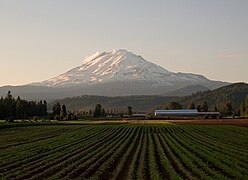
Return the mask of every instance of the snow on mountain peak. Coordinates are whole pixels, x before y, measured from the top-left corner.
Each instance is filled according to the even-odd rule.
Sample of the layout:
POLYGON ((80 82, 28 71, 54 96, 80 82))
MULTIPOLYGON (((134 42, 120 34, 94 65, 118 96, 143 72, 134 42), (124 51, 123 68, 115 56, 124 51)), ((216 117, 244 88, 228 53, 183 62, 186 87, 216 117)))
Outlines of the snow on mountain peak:
POLYGON ((161 85, 172 86, 178 81, 190 81, 194 82, 201 81, 205 81, 206 79, 196 75, 182 74, 174 73, 170 72, 163 68, 153 63, 147 61, 139 55, 135 55, 135 54, 124 49, 120 49, 116 50, 113 50, 109 52, 97 52, 91 55, 86 57, 83 61, 82 65, 75 68, 69 71, 54 78, 41 82, 41 85, 48 86, 60 86, 64 87, 66 86, 85 85, 101 83, 110 82, 123 82, 121 81, 130 82, 138 81, 147 82, 154 82, 154 84, 161 85))
POLYGON ((96 52, 95 53, 89 56, 85 56, 87 57, 83 60, 83 63, 86 63, 91 61, 95 59, 101 55, 102 54, 104 53, 96 52))

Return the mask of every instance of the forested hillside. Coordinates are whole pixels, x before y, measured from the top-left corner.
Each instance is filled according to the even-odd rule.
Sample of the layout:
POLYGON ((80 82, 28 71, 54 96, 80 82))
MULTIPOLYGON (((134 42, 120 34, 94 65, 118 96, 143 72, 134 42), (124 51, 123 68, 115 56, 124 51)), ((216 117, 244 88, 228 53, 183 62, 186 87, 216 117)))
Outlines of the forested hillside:
MULTIPOLYGON (((61 104, 65 104, 66 105, 68 109, 72 110, 81 111, 87 111, 92 110, 95 108, 96 104, 101 104, 105 109, 106 110, 118 112, 125 111, 123 112, 127 111, 127 106, 131 106, 134 112, 146 112, 151 110, 155 107, 165 104, 170 101, 174 99, 173 97, 157 96, 127 96, 117 97, 97 96, 93 96, 85 95, 83 96, 70 98, 66 98, 62 100, 58 100, 57 102, 61 104)), ((51 108, 54 103, 51 103, 50 106, 51 108)))
MULTIPOLYGON (((189 96, 180 97, 152 96, 120 96, 116 97, 98 96, 92 96, 86 95, 78 97, 67 98, 56 101, 67 106, 71 110, 82 111, 86 111, 93 110, 97 104, 101 104, 106 110, 118 112, 127 111, 127 106, 131 106, 134 112, 148 112, 158 107, 163 108, 170 102, 173 101, 177 102, 181 104, 183 108, 188 108, 190 104, 194 103, 195 107, 199 105, 201 106, 206 102, 210 111, 213 111, 215 106, 222 112, 226 107, 227 103, 231 103, 233 110, 238 110, 240 106, 241 102, 245 100, 246 95, 248 95, 248 84, 242 83, 236 83, 231 85, 225 86, 215 90, 195 93, 189 96)), ((49 105, 51 108, 54 104, 54 102, 49 105)))
POLYGON ((195 93, 189 96, 182 97, 177 99, 179 103, 181 103, 184 107, 188 107, 191 103, 194 103, 197 107, 197 105, 201 105, 206 101, 209 107, 209 108, 213 110, 214 106, 218 107, 219 110, 223 110, 225 107, 227 103, 231 103, 232 107, 236 110, 239 109, 240 105, 245 99, 246 95, 248 95, 248 84, 242 83, 236 83, 230 85, 219 88, 215 90, 202 92, 195 93))

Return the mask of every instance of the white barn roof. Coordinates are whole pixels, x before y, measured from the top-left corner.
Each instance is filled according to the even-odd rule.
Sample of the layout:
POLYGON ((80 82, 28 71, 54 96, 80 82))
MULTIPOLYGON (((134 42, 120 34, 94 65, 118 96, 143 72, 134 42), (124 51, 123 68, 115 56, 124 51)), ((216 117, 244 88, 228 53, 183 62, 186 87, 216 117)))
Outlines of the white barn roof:
POLYGON ((155 110, 155 115, 169 115, 167 116, 172 115, 191 115, 189 116, 194 115, 198 115, 198 113, 197 109, 182 109, 178 110, 155 110))
POLYGON ((177 110, 155 110, 155 116, 160 116, 158 115, 163 116, 163 115, 166 116, 189 116, 206 115, 220 115, 220 112, 198 112, 197 109, 181 109, 177 110))

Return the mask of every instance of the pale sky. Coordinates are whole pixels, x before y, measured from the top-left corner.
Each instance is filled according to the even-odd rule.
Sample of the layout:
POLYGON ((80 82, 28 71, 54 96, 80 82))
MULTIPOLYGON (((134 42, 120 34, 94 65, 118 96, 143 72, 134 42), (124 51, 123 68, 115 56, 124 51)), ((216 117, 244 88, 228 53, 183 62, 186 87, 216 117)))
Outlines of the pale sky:
POLYGON ((177 72, 189 72, 203 75, 210 79, 232 82, 248 81, 248 0, 0 0, 0 86, 7 85, 17 85, 46 80, 82 64, 83 58, 97 51, 108 51, 123 48, 142 56, 147 60, 157 64, 170 71, 177 72))

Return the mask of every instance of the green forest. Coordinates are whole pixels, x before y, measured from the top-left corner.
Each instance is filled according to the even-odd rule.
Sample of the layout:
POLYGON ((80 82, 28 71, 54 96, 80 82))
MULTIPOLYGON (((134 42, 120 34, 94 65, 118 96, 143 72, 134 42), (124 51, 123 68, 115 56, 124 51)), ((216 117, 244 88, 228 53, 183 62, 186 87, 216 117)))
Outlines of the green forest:
POLYGON ((0 102, 0 119, 6 119, 10 121, 14 119, 25 119, 36 116, 42 117, 47 116, 48 112, 47 111, 47 103, 44 99, 44 101, 29 101, 21 99, 19 96, 15 99, 12 95, 10 91, 9 91, 6 96, 7 97, 1 97, 0 102))
MULTIPOLYGON (((248 109, 248 102, 245 102, 246 97, 248 94, 248 84, 242 83, 237 83, 226 86, 210 91, 198 92, 188 96, 179 97, 157 96, 128 96, 116 97, 96 96, 92 96, 86 95, 77 97, 65 98, 61 100, 56 101, 67 106, 69 110, 78 111, 89 112, 95 108, 96 104, 100 104, 104 107, 106 111, 111 112, 126 112, 128 106, 132 106, 133 112, 143 112, 152 113, 156 109, 198 109, 198 111, 219 111, 226 115, 241 115, 245 116, 246 109, 248 109), (241 106, 242 106, 242 110, 240 111, 241 106), (177 106, 175 108, 175 102, 177 106)), ((56 103, 55 102, 49 104, 50 109, 56 103)))
POLYGON ((220 112, 224 116, 237 116, 248 117, 248 84, 242 83, 231 84, 211 91, 198 92, 188 96, 180 97, 154 96, 143 95, 143 96, 122 96, 117 97, 97 96, 92 96, 86 95, 78 97, 65 98, 48 104, 45 100, 41 101, 29 101, 21 99, 20 97, 14 98, 9 90, 5 97, 1 97, 0 102, 0 119, 12 120, 13 119, 27 119, 37 117, 46 118, 44 119, 68 120, 84 118, 113 116, 117 115, 121 117, 124 115, 130 116, 130 108, 133 113, 146 113, 153 115, 155 109, 196 109, 203 112, 208 111, 220 112))

